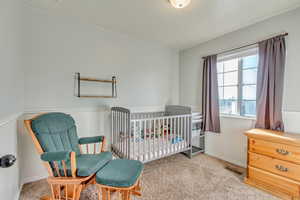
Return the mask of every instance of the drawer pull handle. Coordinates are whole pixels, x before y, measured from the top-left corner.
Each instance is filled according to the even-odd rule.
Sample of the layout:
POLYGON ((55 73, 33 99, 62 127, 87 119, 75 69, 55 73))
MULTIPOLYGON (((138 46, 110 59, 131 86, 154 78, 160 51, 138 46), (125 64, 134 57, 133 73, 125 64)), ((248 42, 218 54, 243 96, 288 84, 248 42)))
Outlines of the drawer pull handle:
POLYGON ((282 155, 287 155, 290 153, 286 150, 282 149, 276 149, 276 152, 282 155))
POLYGON ((289 169, 285 167, 280 165, 277 165, 275 166, 277 170, 284 172, 287 172, 288 170, 289 169))

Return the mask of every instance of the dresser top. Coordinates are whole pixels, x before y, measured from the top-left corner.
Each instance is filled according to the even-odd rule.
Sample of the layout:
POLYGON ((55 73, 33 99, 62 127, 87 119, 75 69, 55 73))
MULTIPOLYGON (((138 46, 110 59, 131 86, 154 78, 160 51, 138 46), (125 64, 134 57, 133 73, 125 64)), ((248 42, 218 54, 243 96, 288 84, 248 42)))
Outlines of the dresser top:
POLYGON ((245 132, 245 134, 249 137, 259 139, 266 140, 274 142, 280 143, 297 146, 300 146, 300 134, 283 132, 270 130, 264 129, 252 129, 245 132))

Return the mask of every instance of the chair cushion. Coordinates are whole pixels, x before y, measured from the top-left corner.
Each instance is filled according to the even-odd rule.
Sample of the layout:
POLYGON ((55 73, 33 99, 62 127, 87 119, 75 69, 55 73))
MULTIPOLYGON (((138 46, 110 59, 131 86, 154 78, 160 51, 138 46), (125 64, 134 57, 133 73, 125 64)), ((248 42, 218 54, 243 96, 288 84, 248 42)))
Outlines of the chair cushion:
POLYGON ((118 160, 113 160, 111 161, 96 174, 96 181, 98 184, 115 187, 129 187, 134 185, 140 176, 143 170, 144 166, 140 161, 132 160, 120 159, 116 159, 118 160))
POLYGON ((40 116, 33 120, 31 125, 32 129, 40 143, 42 147, 45 152, 69 151, 75 151, 77 155, 80 153, 78 142, 78 137, 76 129, 75 122, 71 116, 63 113, 48 113, 40 116))
POLYGON ((88 176, 94 174, 100 170, 102 168, 110 161, 112 160, 112 153, 110 152, 103 152, 99 154, 83 154, 76 156, 77 170, 77 176, 83 177, 88 176))

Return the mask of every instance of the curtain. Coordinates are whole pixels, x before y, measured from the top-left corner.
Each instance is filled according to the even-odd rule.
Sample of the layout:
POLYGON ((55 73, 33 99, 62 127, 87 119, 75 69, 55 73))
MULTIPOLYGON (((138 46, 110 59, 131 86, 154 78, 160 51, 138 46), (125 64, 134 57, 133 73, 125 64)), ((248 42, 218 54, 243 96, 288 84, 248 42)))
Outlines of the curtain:
POLYGON ((202 95, 202 103, 203 125, 203 130, 205 131, 209 131, 213 132, 220 133, 220 127, 219 106, 218 86, 217 73, 217 55, 213 55, 205 58, 204 57, 203 72, 203 81, 202 86, 203 84, 202 95))
POLYGON ((263 41, 259 43, 259 61, 257 79, 257 119, 255 127, 258 128, 277 130, 284 131, 284 125, 282 119, 282 109, 283 89, 284 73, 286 54, 286 47, 285 40, 284 36, 279 36, 263 41))

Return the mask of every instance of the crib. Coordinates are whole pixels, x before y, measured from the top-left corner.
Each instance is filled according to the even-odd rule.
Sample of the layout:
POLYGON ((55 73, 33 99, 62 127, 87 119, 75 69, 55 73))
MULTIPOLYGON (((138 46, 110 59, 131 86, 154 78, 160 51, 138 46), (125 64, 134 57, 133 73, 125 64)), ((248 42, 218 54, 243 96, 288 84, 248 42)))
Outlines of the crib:
POLYGON ((112 125, 111 130, 112 130, 111 141, 112 141, 111 148, 114 153, 121 158, 139 160, 144 163, 182 152, 186 152, 186 155, 191 156, 192 150, 191 144, 192 122, 192 113, 190 107, 169 105, 165 107, 165 111, 157 112, 153 112, 131 113, 129 109, 118 107, 111 108, 112 125))

